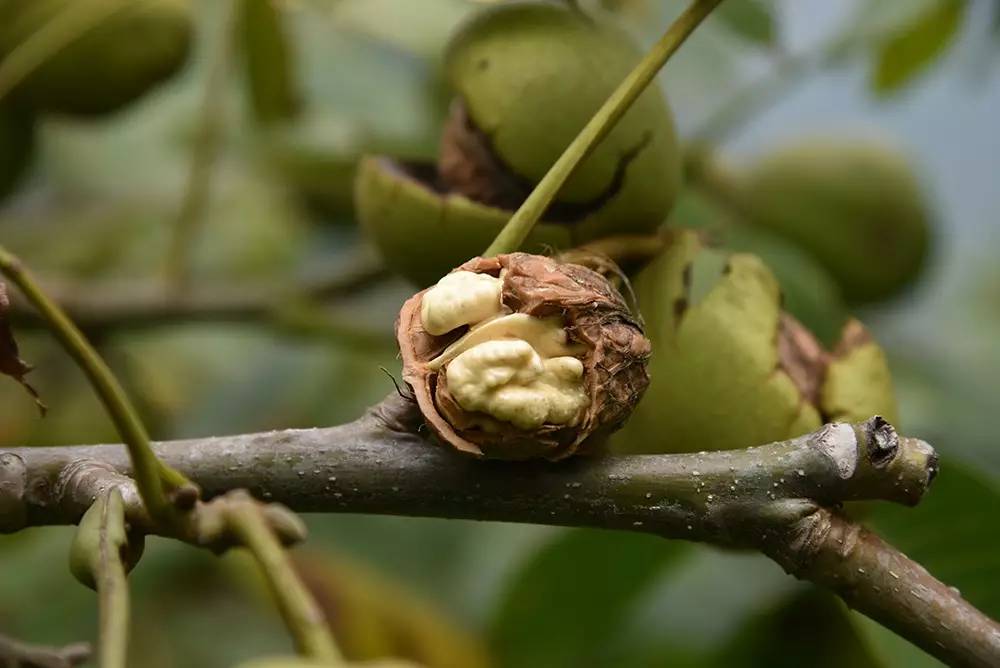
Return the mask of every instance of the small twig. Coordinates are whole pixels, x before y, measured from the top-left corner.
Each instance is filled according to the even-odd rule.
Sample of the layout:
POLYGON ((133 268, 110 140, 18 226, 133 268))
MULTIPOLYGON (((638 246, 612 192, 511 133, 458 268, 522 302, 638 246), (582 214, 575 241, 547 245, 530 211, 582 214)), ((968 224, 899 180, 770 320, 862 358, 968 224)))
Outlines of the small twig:
MULTIPOLYGON (((291 329, 286 310, 290 304, 324 302, 349 297, 388 278, 391 272, 379 261, 365 255, 348 266, 318 277, 304 280, 290 286, 270 284, 252 284, 200 286, 184 294, 172 293, 162 282, 94 283, 88 284, 75 281, 70 283, 46 282, 46 290, 82 330, 89 331, 154 327, 166 324, 193 322, 250 322, 271 325, 283 330, 291 329)), ((44 322, 15 298, 10 315, 12 322, 22 326, 34 326, 44 322)), ((388 338, 383 334, 372 339, 388 338)))
POLYGON ((0 100, 2 100, 30 75, 63 49, 121 11, 133 11, 143 4, 142 0, 129 3, 122 0, 106 0, 102 2, 72 3, 0 59, 0 100))
POLYGON ((183 475, 158 460, 151 447, 149 437, 133 405, 107 365, 65 313, 46 295, 16 257, 0 247, 0 272, 19 288, 22 293, 44 318, 53 334, 84 372, 106 409, 128 450, 138 488, 151 516, 159 521, 168 522, 173 520, 175 508, 167 493, 193 486, 183 475))
POLYGON ((484 253, 488 257, 517 250, 558 192, 580 164, 610 131, 655 77, 661 68, 705 18, 719 5, 722 0, 693 0, 686 10, 681 14, 578 134, 528 196, 484 253))
POLYGON ((342 658, 335 644, 323 613, 295 571, 288 556, 265 520, 258 505, 247 493, 230 493, 227 517, 230 529, 257 561, 300 654, 331 663, 339 662, 342 658))
POLYGON ((213 170, 225 130, 224 125, 226 82, 231 69, 237 14, 236 10, 237 0, 226 0, 223 9, 224 14, 205 85, 198 126, 195 134, 187 183, 180 209, 174 224, 173 232, 165 261, 165 275, 168 285, 179 294, 189 287, 192 251, 202 228, 211 192, 213 170))
POLYGON ((82 664, 89 660, 91 653, 90 645, 86 643, 76 643, 60 647, 52 647, 36 645, 32 645, 15 640, 0 634, 0 664, 5 668, 73 668, 82 664))
POLYGON ((126 577, 125 552, 128 542, 123 499, 118 487, 110 487, 96 499, 81 521, 71 548, 70 562, 73 573, 82 583, 97 590, 99 599, 98 665, 102 668, 126 668, 130 606, 126 577))

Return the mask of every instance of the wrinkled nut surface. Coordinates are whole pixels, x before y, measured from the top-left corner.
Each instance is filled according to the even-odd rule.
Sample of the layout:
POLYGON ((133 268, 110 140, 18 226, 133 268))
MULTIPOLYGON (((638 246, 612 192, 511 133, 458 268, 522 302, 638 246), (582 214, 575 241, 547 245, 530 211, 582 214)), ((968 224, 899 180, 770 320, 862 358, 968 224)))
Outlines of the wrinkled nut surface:
POLYGON ((427 423, 439 439, 463 452, 499 459, 562 458, 597 447, 626 420, 648 385, 647 366, 651 346, 619 293, 601 275, 584 267, 526 253, 516 253, 490 258, 474 258, 443 278, 438 284, 413 296, 402 307, 396 329, 403 362, 403 378, 410 386, 427 423))

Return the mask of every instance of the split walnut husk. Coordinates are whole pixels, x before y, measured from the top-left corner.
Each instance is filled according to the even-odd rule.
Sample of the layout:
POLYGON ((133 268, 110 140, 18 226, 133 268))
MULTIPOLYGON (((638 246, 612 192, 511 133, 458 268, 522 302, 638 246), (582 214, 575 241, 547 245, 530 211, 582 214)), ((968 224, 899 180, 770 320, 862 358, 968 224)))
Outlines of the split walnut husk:
POLYGON ((453 270, 487 274, 501 279, 500 301, 507 310, 540 318, 562 317, 569 343, 578 345, 583 366, 583 388, 589 401, 572 425, 544 424, 536 430, 523 430, 482 413, 465 411, 448 391, 447 366, 438 371, 428 364, 469 329, 463 326, 438 337, 427 333, 420 316, 425 290, 416 294, 403 305, 396 327, 403 365, 403 379, 411 387, 427 425, 441 441, 465 453, 492 458, 514 460, 541 458, 555 460, 598 449, 610 434, 623 425, 649 384, 647 365, 652 346, 620 294, 602 275, 579 265, 562 263, 547 257, 523 253, 514 253, 490 258, 476 258, 453 270))

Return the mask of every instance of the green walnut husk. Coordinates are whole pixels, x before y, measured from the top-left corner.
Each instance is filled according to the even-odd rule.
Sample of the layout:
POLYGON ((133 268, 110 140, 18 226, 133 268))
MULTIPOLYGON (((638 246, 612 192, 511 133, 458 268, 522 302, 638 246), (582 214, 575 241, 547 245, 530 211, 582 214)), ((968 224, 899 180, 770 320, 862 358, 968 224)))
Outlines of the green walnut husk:
POLYGON ((871 143, 843 141, 812 141, 791 146, 763 159, 746 171, 741 182, 747 213, 755 224, 773 231, 796 243, 818 260, 839 283, 846 298, 854 304, 872 303, 895 296, 917 279, 927 263, 932 233, 932 213, 918 181, 905 157, 888 147, 871 143))
POLYGON ((860 421, 877 414, 895 423, 897 408, 885 354, 856 320, 848 321, 838 346, 828 352, 810 331, 782 309, 779 284, 764 262, 755 255, 708 249, 693 231, 681 231, 666 252, 637 275, 634 286, 652 346, 649 389, 623 430, 615 437, 614 448, 623 452, 682 452, 739 448, 789 438, 815 430, 827 421, 860 421))
POLYGON ((709 245, 733 251, 751 253, 761 258, 773 273, 781 288, 783 299, 783 308, 801 322, 826 346, 835 346, 849 317, 849 310, 839 286, 826 269, 805 250, 770 230, 746 223, 714 199, 692 188, 684 188, 667 224, 671 229, 682 228, 697 230, 709 245))
MULTIPOLYGON (((34 108, 48 112, 88 116, 112 112, 132 102, 179 70, 186 61, 192 42, 193 30, 189 0, 148 0, 119 10, 94 28, 68 44, 29 75, 17 88, 14 94, 18 100, 34 108)), ((10 52, 59 14, 69 11, 80 12, 83 5, 98 6, 105 0, 0 0, 0 57, 10 52)))
POLYGON ((0 104, 0 201, 6 198, 19 184, 30 164, 34 146, 35 131, 34 126, 34 117, 31 113, 5 105, 0 104))
MULTIPOLYGON (((533 2, 504 3, 481 11, 459 29, 446 50, 445 70, 456 97, 443 133, 438 164, 400 164, 386 158, 372 158, 360 167, 355 193, 360 221, 392 267, 422 285, 430 284, 459 263, 482 252, 515 210, 576 135, 642 57, 632 38, 614 26, 600 23, 562 5, 533 2)), ((664 223, 680 184, 680 157, 672 115, 661 91, 655 85, 644 93, 563 187, 526 249, 563 248, 614 235, 651 233, 664 223)))

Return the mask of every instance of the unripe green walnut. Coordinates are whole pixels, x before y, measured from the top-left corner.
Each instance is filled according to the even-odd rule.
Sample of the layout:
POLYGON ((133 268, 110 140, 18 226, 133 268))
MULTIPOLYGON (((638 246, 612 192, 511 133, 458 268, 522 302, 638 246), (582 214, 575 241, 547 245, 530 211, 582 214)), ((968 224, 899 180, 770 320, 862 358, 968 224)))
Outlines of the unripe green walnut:
MULTIPOLYGON (((147 0, 132 7, 125 7, 61 49, 30 74, 16 89, 16 99, 40 110, 77 115, 93 115, 107 113, 123 107, 178 71, 186 61, 191 45, 193 29, 188 0, 147 0)), ((68 11, 80 12, 83 6, 99 5, 105 0, 0 0, 0 57, 10 52, 58 15, 68 11)))
MULTIPOLYGON (((438 165, 398 164, 386 158, 369 158, 361 164, 355 195, 360 220, 391 266, 422 285, 431 284, 453 267, 482 252, 518 206, 642 56, 628 34, 558 4, 531 2, 502 3, 479 13, 456 33, 447 49, 444 67, 457 96, 444 131, 438 165)), ((661 91, 655 85, 645 92, 576 171, 523 248, 536 252, 575 245, 606 236, 652 232, 666 219, 680 183, 680 158, 672 116, 661 91)))
POLYGON ((783 298, 782 307, 800 321, 825 345, 835 345, 849 317, 849 312, 839 286, 829 273, 812 255, 789 240, 768 229, 749 224, 714 199, 693 188, 683 188, 668 222, 670 229, 684 228, 697 230, 710 245, 732 251, 750 253, 760 257, 774 274, 781 288, 783 298))
POLYGON ((13 191, 29 165, 34 143, 34 119, 32 114, 0 104, 0 202, 13 191))
POLYGON ((679 452, 738 448, 789 438, 815 430, 827 421, 862 421, 878 413, 893 423, 896 419, 896 405, 885 354, 856 320, 848 323, 838 347, 828 353, 805 327, 782 311, 780 289, 772 273, 757 256, 741 253, 729 254, 705 248, 693 232, 680 232, 671 247, 636 278, 634 286, 652 344, 649 389, 623 430, 614 439, 616 450, 632 452, 679 452))
POLYGON ((873 302, 893 296, 916 279, 925 265, 930 243, 932 216, 917 179, 903 156, 887 147, 859 142, 812 141, 789 147, 763 159, 746 172, 742 183, 747 210, 754 223, 779 233, 808 251, 836 278, 848 300, 855 303, 873 302))

